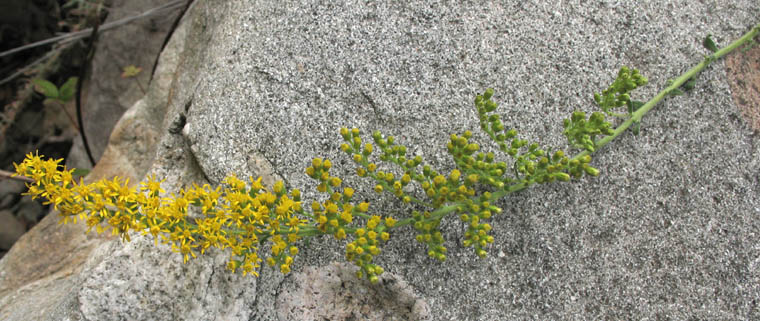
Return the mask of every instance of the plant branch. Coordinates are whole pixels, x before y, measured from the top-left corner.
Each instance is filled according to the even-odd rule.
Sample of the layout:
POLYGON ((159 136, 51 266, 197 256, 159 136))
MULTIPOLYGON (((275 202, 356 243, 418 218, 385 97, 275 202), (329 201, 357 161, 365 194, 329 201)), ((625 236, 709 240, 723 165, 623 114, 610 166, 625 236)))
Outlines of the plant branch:
MULTIPOLYGON (((643 116, 653 108, 671 92, 681 86, 690 79, 694 77, 711 63, 723 57, 737 48, 751 40, 760 33, 760 24, 758 24, 747 33, 729 45, 706 57, 700 63, 683 74, 675 80, 672 84, 661 91, 633 114, 634 115, 616 128, 612 135, 603 138, 595 142, 596 151, 606 145, 628 129, 633 123, 641 120, 643 116)), ((527 188, 528 184, 522 183, 519 183, 508 186, 507 188, 495 191, 491 196, 490 201, 495 201, 507 195, 527 188)), ((442 217, 457 210, 457 204, 442 207, 431 213, 431 217, 442 217)), ((411 217, 398 222, 392 229, 411 224, 415 221, 411 217)), ((571 159, 578 159, 592 153, 584 150, 571 159)))
MULTIPOLYGON (((624 122, 615 129, 612 135, 604 137, 595 142, 596 151, 616 138, 626 130, 633 124, 640 121, 644 115, 652 109, 672 91, 679 88, 690 79, 696 77, 698 73, 705 69, 711 63, 721 58, 752 39, 760 33, 760 23, 743 36, 724 48, 706 57, 697 65, 689 70, 673 81, 671 85, 660 91, 657 95, 642 106, 642 107, 632 114, 631 118, 624 122)), ((583 151, 571 159, 578 159, 590 154, 588 151, 583 151)))
POLYGON ((10 179, 31 183, 35 183, 35 181, 31 178, 24 176, 17 175, 15 176, 13 175, 17 173, 15 173, 3 170, 0 170, 0 178, 6 179, 10 179))

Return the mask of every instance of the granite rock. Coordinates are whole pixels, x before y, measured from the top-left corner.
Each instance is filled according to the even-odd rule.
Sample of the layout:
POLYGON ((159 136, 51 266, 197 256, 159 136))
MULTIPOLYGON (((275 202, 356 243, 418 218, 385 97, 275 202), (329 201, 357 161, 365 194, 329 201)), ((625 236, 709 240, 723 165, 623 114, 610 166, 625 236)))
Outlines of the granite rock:
POLYGON ((5 180, 1 186, 0 184, 0 209, 7 208, 16 203, 20 199, 19 195, 26 190, 25 183, 21 181, 15 180, 5 180))
POLYGON ((32 225, 36 224, 41 218, 45 216, 46 212, 46 208, 41 205, 38 200, 34 200, 29 196, 23 196, 19 201, 14 207, 14 212, 16 217, 27 224, 32 225))
MULTIPOLYGON (((483 140, 471 102, 475 94, 493 86, 505 124, 520 130, 521 137, 548 146, 566 147, 560 122, 576 108, 591 109, 591 93, 606 87, 622 64, 638 68, 651 82, 634 97, 645 100, 667 81, 698 62, 706 52, 698 39, 710 32, 723 45, 758 23, 754 2, 708 3, 681 1, 658 5, 640 2, 510 1, 486 5, 444 1, 207 1, 195 2, 163 53, 148 96, 134 105, 126 115, 140 116, 140 123, 122 119, 123 127, 112 135, 111 144, 136 178, 146 172, 166 179, 164 189, 172 192, 193 182, 217 185, 229 173, 266 176, 266 181, 283 180, 289 188, 301 188, 304 200, 321 199, 303 170, 312 157, 327 157, 335 163, 332 173, 357 190, 354 198, 371 201, 373 213, 406 218, 412 209, 387 196, 374 194, 371 183, 355 177, 351 161, 340 150, 339 126, 355 126, 366 132, 379 129, 444 173, 455 166, 444 150, 449 134, 474 129, 474 138, 483 140), (115 137, 134 137, 135 145, 114 142, 115 137)), ((83 319, 224 320, 355 319, 491 320, 536 319, 760 319, 760 248, 757 243, 760 190, 757 138, 734 104, 721 62, 701 74, 697 88, 688 95, 668 100, 645 118, 639 136, 625 135, 595 155, 594 165, 602 170, 600 178, 536 187, 498 202, 504 213, 491 219, 495 241, 486 259, 478 259, 471 249, 460 246, 465 226, 453 218, 441 223, 449 258, 443 265, 429 258, 407 228, 393 234, 377 261, 387 271, 378 285, 347 278, 354 268, 343 263, 343 244, 325 236, 304 244, 288 276, 264 267, 259 278, 243 277, 224 270, 226 252, 213 251, 184 265, 177 254, 141 235, 128 244, 94 239, 85 260, 60 281, 37 281, 21 290, 6 291, 0 281, 0 318, 19 321, 28 311, 21 307, 42 289, 65 288, 66 300, 51 294, 38 298, 52 307, 34 315, 44 320, 83 319)), ((0 262, 0 273, 8 273, 14 255, 15 247, 0 262)))
POLYGON ((15 242, 26 232, 24 225, 16 219, 15 215, 11 211, 7 210, 0 210, 0 250, 6 250, 10 249, 15 242))

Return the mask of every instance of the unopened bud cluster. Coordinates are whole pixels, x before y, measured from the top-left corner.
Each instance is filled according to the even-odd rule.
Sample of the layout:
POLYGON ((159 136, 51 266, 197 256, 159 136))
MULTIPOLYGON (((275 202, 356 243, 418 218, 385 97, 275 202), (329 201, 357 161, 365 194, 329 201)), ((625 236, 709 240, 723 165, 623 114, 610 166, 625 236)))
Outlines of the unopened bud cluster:
POLYGON ((595 152, 595 142, 598 136, 612 135, 614 131, 612 124, 605 120, 605 115, 621 117, 630 117, 637 107, 635 103, 630 97, 630 92, 641 86, 645 85, 649 81, 639 73, 637 69, 630 70, 628 67, 624 66, 619 71, 616 80, 605 90, 601 93, 594 93, 594 100, 603 112, 595 112, 586 120, 586 113, 579 111, 575 111, 570 118, 563 121, 564 134, 572 146, 583 149, 589 152, 595 152), (627 106, 628 114, 617 114, 612 111, 614 108, 627 106))

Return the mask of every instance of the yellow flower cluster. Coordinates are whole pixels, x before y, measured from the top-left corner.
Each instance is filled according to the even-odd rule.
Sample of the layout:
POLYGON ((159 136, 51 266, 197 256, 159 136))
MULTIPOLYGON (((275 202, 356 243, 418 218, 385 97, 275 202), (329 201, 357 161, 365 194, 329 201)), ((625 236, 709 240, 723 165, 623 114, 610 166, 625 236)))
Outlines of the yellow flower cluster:
POLYGON ((109 227, 114 235, 120 235, 123 240, 130 241, 130 232, 139 232, 152 235, 155 239, 171 245, 172 250, 181 254, 186 262, 198 252, 202 254, 211 247, 232 250, 227 267, 233 271, 241 269, 243 274, 257 275, 261 260, 257 248, 267 240, 271 242, 271 255, 267 260, 268 265, 277 266, 282 273, 288 273, 298 248, 292 244, 315 229, 302 219, 304 212, 301 207, 300 192, 294 188, 288 195, 282 182, 276 183, 270 192, 261 185, 261 176, 257 179, 250 178, 250 189, 244 181, 232 175, 224 180, 224 187, 211 188, 208 184, 180 190, 178 194, 162 197, 161 181, 151 176, 138 187, 130 187, 129 180, 117 177, 88 184, 73 180, 72 170, 60 165, 61 160, 43 160, 40 156, 29 154, 21 164, 15 164, 16 174, 33 179, 27 194, 35 198, 43 197, 59 211, 63 223, 76 222, 78 218, 85 220, 89 232, 93 227, 99 234, 109 227))
POLYGON ((373 284, 378 282, 378 276, 384 272, 384 268, 372 263, 374 257, 380 254, 379 241, 388 241, 390 234, 384 230, 387 228, 391 228, 396 224, 396 220, 391 217, 387 217, 384 221, 385 225, 382 224, 383 221, 380 216, 375 215, 368 220, 365 228, 359 228, 354 231, 357 238, 346 246, 346 259, 353 262, 361 268, 357 273, 357 277, 361 278, 365 275, 373 284))

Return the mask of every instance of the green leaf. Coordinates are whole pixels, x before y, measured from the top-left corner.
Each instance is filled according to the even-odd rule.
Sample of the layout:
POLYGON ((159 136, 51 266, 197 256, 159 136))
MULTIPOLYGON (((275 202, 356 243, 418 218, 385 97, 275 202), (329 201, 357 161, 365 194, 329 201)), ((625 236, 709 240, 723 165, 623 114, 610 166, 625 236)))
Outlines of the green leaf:
POLYGON ((676 88, 672 90, 667 94, 670 96, 679 96, 684 95, 684 92, 677 88, 676 88))
MULTIPOLYGON (((137 67, 133 65, 130 65, 123 68, 123 72, 121 75, 122 78, 128 78, 135 77, 142 71, 142 67, 137 67)), ((486 100, 490 98, 490 96, 484 99, 486 99, 486 100)), ((491 92, 493 92, 492 89, 491 92)), ((488 92, 487 90, 486 93, 488 92)))
POLYGON ((696 83, 696 78, 694 77, 692 77, 685 83, 680 87, 687 91, 691 90, 695 87, 696 83))
POLYGON ((73 176, 85 176, 90 173, 90 170, 87 169, 75 168, 72 173, 73 176))
POLYGON ((632 131, 633 135, 637 136, 639 134, 640 130, 640 123, 639 121, 635 121, 632 126, 632 131))
POLYGON ((32 80, 32 81, 35 86, 35 91, 43 95, 48 98, 55 99, 59 98, 59 94, 58 89, 56 85, 44 79, 37 78, 32 80))
POLYGON ((61 87, 59 93, 60 94, 59 99, 64 102, 70 101, 74 96, 76 92, 77 83, 78 79, 77 77, 70 77, 61 87))
POLYGON ((703 41, 703 46, 707 49, 714 53, 718 51, 718 48, 714 41, 711 39, 711 35, 709 34, 708 34, 703 41))
POLYGON ((752 48, 758 44, 754 39, 750 39, 741 51, 743 53, 745 53, 752 49, 752 48))
POLYGON ((645 103, 645 102, 634 100, 632 100, 628 102, 628 110, 629 114, 632 114, 642 107, 645 103))

